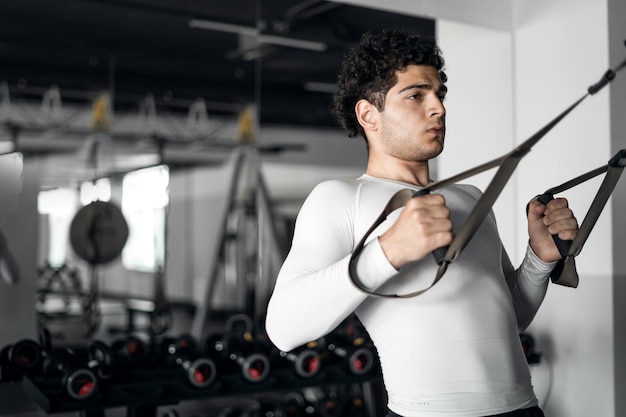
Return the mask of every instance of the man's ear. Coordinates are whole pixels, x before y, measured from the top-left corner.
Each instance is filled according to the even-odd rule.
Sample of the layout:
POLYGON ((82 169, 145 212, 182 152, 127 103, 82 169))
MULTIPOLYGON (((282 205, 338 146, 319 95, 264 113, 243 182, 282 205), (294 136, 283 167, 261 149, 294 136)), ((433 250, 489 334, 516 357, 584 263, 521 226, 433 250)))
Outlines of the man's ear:
POLYGON ((378 110, 372 103, 365 99, 361 99, 356 103, 355 107, 355 111, 356 117, 359 123, 363 128, 366 131, 376 130, 378 126, 378 110))

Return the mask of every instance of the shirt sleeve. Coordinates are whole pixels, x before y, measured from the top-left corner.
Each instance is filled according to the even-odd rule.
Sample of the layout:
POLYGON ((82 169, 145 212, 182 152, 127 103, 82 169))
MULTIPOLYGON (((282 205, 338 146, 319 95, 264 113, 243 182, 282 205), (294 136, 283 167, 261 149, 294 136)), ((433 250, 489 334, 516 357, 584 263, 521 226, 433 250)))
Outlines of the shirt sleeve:
POLYGON ((541 260, 528 244, 526 254, 519 268, 514 271, 510 260, 504 249, 502 250, 503 256, 503 265, 511 295, 514 308, 517 317, 518 331, 522 332, 527 328, 534 318, 545 297, 549 282, 549 277, 556 263, 547 263, 541 260))
MULTIPOLYGON (((273 293, 268 304, 265 327, 269 338, 281 350, 288 351, 323 336, 331 331, 359 306, 367 296, 356 288, 350 281, 348 271, 349 259, 355 245, 353 227, 358 190, 354 183, 332 180, 318 185, 307 198, 297 217, 291 249, 277 277, 273 293)), ((356 265, 362 284, 375 289, 397 272, 387 260, 375 237, 364 248, 356 265)))

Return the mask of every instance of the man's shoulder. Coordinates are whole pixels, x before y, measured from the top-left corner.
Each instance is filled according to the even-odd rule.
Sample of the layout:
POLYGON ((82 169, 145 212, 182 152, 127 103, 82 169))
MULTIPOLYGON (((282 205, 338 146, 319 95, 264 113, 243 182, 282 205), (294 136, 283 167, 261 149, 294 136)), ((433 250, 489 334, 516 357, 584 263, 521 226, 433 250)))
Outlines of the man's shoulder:
POLYGON ((329 179, 321 182, 316 185, 311 193, 324 194, 329 193, 333 194, 338 193, 347 193, 356 192, 359 186, 359 182, 358 179, 329 179))
POLYGON ((325 205, 331 205, 344 204, 349 201, 354 200, 354 196, 357 194, 359 185, 356 179, 330 179, 319 182, 315 185, 309 194, 306 200, 308 204, 325 205))
POLYGON ((363 176, 358 178, 346 179, 331 179, 320 182, 313 189, 309 196, 309 199, 329 201, 330 205, 350 203, 358 204, 358 201, 365 200, 380 200, 391 197, 400 187, 396 184, 375 181, 363 176))

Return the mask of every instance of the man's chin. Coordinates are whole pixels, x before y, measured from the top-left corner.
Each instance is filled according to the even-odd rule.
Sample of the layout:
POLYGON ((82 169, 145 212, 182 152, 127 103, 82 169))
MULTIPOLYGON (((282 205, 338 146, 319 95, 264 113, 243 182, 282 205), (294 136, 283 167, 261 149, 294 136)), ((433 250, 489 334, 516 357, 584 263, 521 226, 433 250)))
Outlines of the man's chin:
POLYGON ((437 141, 438 145, 439 146, 434 146, 429 157, 429 160, 438 156, 442 153, 444 149, 444 145, 443 141, 437 141))

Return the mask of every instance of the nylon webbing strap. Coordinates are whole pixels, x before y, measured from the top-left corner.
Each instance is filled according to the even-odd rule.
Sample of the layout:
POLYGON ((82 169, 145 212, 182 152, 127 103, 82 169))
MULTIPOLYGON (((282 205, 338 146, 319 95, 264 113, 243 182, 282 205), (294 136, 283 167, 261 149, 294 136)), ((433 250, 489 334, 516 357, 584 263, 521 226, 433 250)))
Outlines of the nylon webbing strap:
MULTIPOLYGON (((355 248, 349 261, 349 277, 354 286, 368 295, 383 298, 410 298, 424 293, 434 286, 445 274, 448 264, 454 262, 482 223, 521 160, 531 149, 538 142, 557 124, 584 100, 588 96, 597 92, 614 78, 616 72, 626 66, 626 59, 615 70, 607 70, 601 80, 588 88, 587 93, 517 147, 501 157, 475 167, 454 176, 430 184, 417 192, 407 189, 400 190, 390 199, 385 208, 355 248), (406 294, 383 294, 364 287, 357 273, 357 261, 367 239, 371 234, 387 217, 392 211, 405 205, 409 198, 413 198, 455 183, 495 167, 500 167, 448 248, 440 248, 436 253, 446 252, 441 258, 434 252, 435 257, 439 267, 436 275, 431 284, 426 288, 406 294)), ((403 273, 417 268, 419 260, 403 266, 403 273)))
MULTIPOLYGON (((579 278, 575 265, 574 258, 580 254, 585 243, 605 206, 617 183, 626 165, 626 149, 622 149, 604 166, 593 170, 546 191, 543 195, 548 195, 550 199, 555 194, 565 191, 601 174, 606 173, 602 183, 597 192, 574 239, 572 240, 566 253, 560 253, 563 257, 551 274, 552 281, 557 284, 575 288, 578 286, 579 278)), ((553 236, 556 242, 559 237, 553 236)))

